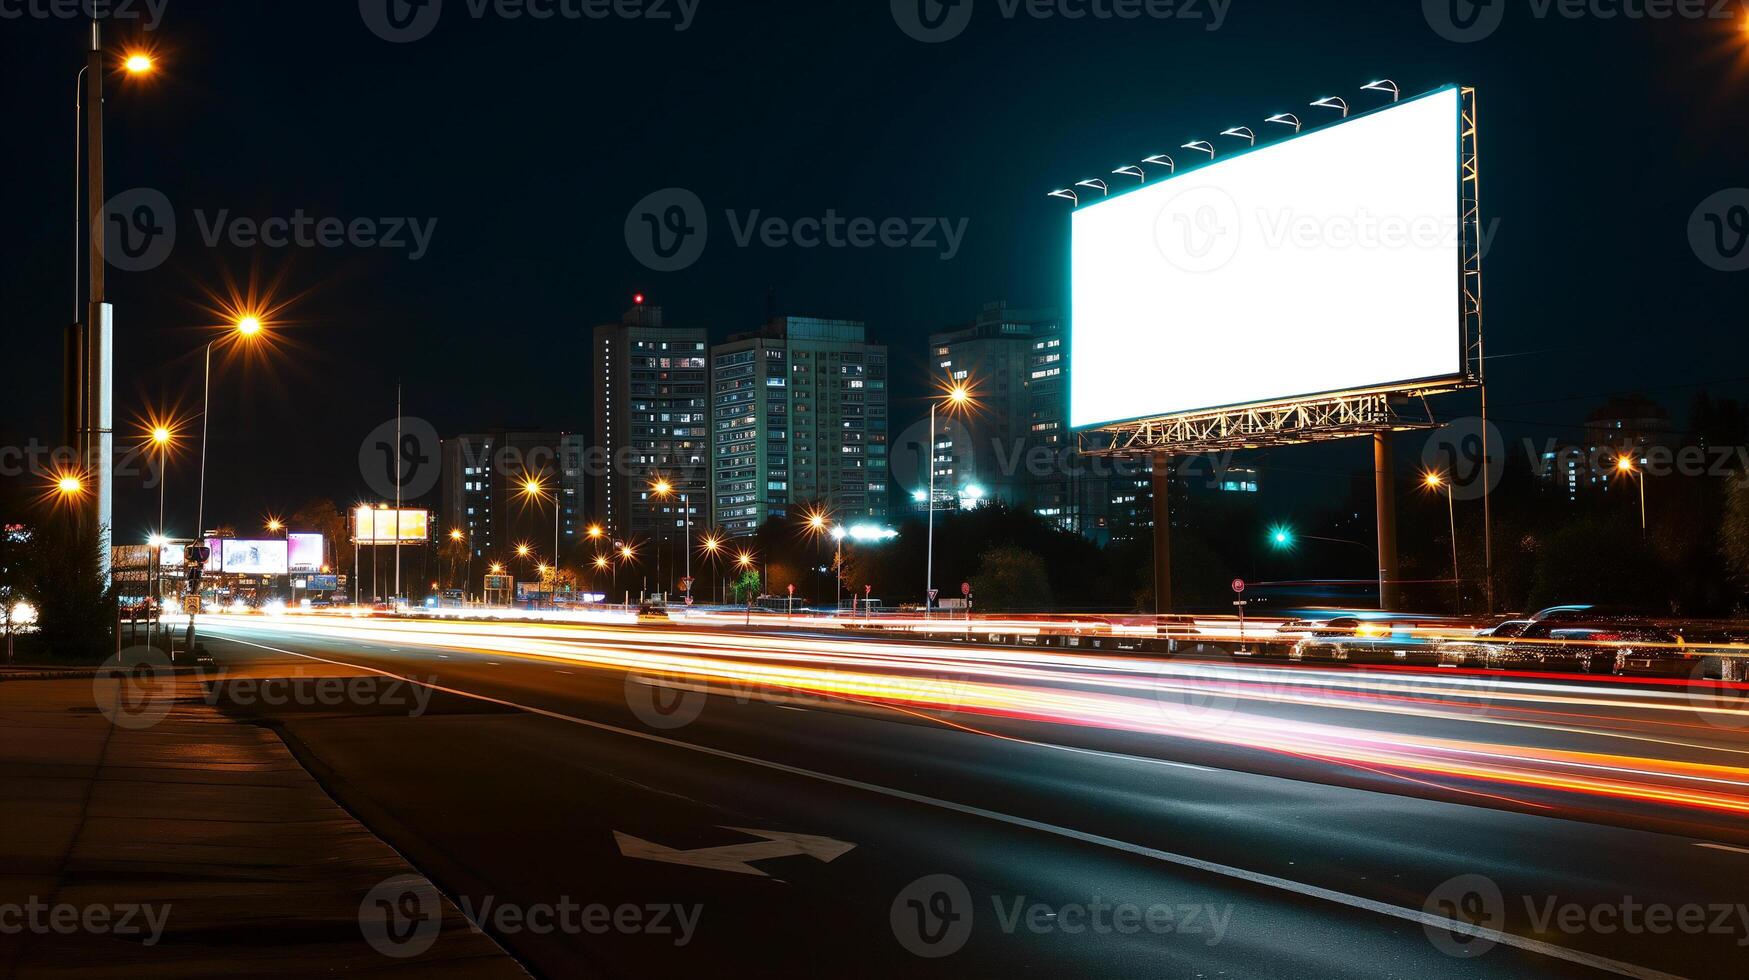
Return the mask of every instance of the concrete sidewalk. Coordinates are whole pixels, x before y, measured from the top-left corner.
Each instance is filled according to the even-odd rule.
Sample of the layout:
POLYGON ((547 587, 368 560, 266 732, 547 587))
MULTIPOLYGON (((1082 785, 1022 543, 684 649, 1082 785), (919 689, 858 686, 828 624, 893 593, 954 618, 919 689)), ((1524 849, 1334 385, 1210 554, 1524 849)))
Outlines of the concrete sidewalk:
POLYGON ((0 681, 0 977, 172 977, 305 976, 332 973, 525 978, 524 970, 409 867, 403 859, 333 802, 270 731, 231 720, 205 703, 196 678, 161 676, 155 698, 116 701, 118 682, 110 678, 0 681))

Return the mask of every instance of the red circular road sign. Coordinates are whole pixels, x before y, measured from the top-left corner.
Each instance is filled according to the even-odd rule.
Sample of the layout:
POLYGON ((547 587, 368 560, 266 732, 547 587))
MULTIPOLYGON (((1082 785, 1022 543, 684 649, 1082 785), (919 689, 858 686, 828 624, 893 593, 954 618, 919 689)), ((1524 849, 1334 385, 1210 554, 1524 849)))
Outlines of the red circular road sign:
POLYGON ((790 584, 787 588, 788 590, 788 594, 792 596, 795 594, 796 588, 794 584, 790 584))
POLYGON ((1244 579, 1235 578, 1231 585, 1232 591, 1236 594, 1242 594, 1246 591, 1247 585, 1244 579))
POLYGON ((972 592, 972 588, 969 582, 963 583, 962 584, 961 590, 963 595, 969 597, 972 592))

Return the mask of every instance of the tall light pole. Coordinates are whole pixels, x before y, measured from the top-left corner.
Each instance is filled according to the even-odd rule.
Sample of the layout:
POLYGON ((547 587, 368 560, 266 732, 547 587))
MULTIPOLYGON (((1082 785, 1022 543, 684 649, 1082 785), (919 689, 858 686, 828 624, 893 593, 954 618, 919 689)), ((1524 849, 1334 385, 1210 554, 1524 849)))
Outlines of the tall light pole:
POLYGON ((158 480, 160 488, 157 525, 153 540, 154 545, 153 558, 154 566, 148 578, 153 583, 152 594, 157 613, 150 633, 155 634, 158 623, 161 619, 162 593, 162 549, 166 542, 165 521, 165 509, 167 473, 167 453, 175 438, 175 431, 168 424, 155 424, 150 428, 149 439, 158 456, 158 480))
MULTIPOLYGON (((103 211, 106 207, 102 113, 105 66, 99 23, 93 19, 86 65, 75 82, 76 121, 82 108, 86 144, 85 228, 89 283, 84 310, 76 309, 75 323, 68 329, 66 423, 78 451, 81 466, 91 479, 87 518, 100 542, 100 567, 106 583, 110 573, 110 552, 106 542, 112 538, 113 506, 113 309, 106 301, 103 211), (81 105, 81 80, 84 91, 81 105)), ((130 75, 148 74, 154 66, 151 57, 137 52, 124 59, 123 67, 130 75)), ((77 256, 80 231, 76 193, 75 251, 77 256)), ((75 173, 79 164, 79 130, 76 124, 75 173)))
MULTIPOLYGON (((941 399, 932 399, 930 407, 928 461, 929 474, 926 561, 925 619, 929 618, 934 604, 933 561, 934 514, 937 506, 935 473, 936 467, 936 415, 941 399)), ((948 389, 945 397, 950 409, 960 409, 971 403, 971 392, 968 386, 962 383, 954 385, 948 389)))
POLYGON ((813 536, 816 542, 816 561, 814 575, 816 582, 816 594, 819 590, 819 579, 820 547, 823 536, 828 533, 828 514, 822 510, 815 510, 806 515, 806 528, 808 533, 813 536))
MULTIPOLYGON (((198 546, 204 547, 206 530, 204 522, 205 483, 210 424, 211 365, 213 347, 224 338, 216 338, 204 347, 204 366, 201 449, 197 503, 197 520, 194 537, 198 546)), ((245 312, 232 326, 232 336, 247 342, 259 337, 265 328, 260 316, 245 312)), ((187 649, 193 654, 195 640, 195 619, 200 606, 198 586, 193 607, 189 610, 186 638, 187 649)))
POLYGON ((1436 491, 1443 490, 1448 502, 1448 514, 1456 614, 1462 616, 1462 594, 1455 520, 1455 505, 1451 483, 1441 473, 1431 472, 1425 475, 1424 480, 1425 486, 1436 491))
MULTIPOLYGON (((552 495, 555 510, 554 517, 553 555, 551 605, 556 609, 559 584, 558 576, 560 565, 559 553, 561 509, 559 495, 556 488, 552 495)), ((524 497, 536 501, 543 500, 546 496, 545 487, 539 477, 529 476, 524 479, 521 493, 524 497)))
POLYGON ((1642 539, 1646 536, 1648 529, 1645 489, 1645 474, 1637 466, 1635 462, 1631 457, 1624 455, 1618 457, 1616 469, 1619 474, 1638 480, 1640 519, 1642 534, 1642 539))

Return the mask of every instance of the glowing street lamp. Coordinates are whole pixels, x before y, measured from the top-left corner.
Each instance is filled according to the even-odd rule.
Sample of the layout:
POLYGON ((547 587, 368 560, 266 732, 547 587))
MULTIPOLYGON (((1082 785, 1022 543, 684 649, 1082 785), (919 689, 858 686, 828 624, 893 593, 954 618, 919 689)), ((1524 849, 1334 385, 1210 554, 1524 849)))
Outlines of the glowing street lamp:
POLYGON ((1451 482, 1442 473, 1430 471, 1424 475, 1424 486, 1431 491, 1444 491, 1448 504, 1448 515, 1451 546, 1453 579, 1455 598, 1455 610, 1458 615, 1462 616, 1462 591, 1455 523, 1455 506, 1451 482))
POLYGON ((278 534, 285 530, 285 525, 279 518, 270 516, 265 523, 265 529, 271 534, 278 534))
POLYGON ((1636 478, 1638 483, 1642 537, 1646 536, 1648 528, 1645 489, 1645 473, 1639 469, 1632 457, 1626 455, 1618 456, 1616 467, 1617 473, 1623 477, 1636 478))
POLYGON ((951 385, 946 389, 944 399, 932 399, 930 409, 928 465, 929 469, 926 568, 925 619, 929 618, 933 604, 933 547, 934 515, 936 508, 936 420, 937 410, 941 402, 945 401, 950 412, 960 411, 974 405, 973 390, 969 382, 961 381, 951 385))
MULTIPOLYGON (((689 494, 680 490, 678 494, 683 513, 684 533, 688 546, 684 549, 685 577, 688 583, 686 591, 689 596, 691 579, 690 560, 691 555, 690 510, 689 494)), ((677 493, 676 489, 666 478, 658 478, 651 488, 653 494, 658 498, 666 501, 677 493)), ((660 580, 660 542, 658 542, 658 577, 660 580)))
POLYGON ((129 74, 138 76, 151 73, 156 66, 151 56, 142 52, 135 52, 125 58, 123 66, 129 74))
POLYGON ((62 474, 56 478, 54 485, 57 492, 64 498, 73 498, 84 495, 85 489, 83 480, 78 476, 71 474, 62 474))
MULTIPOLYGON (((554 506, 554 557, 553 602, 556 609, 558 582, 557 571, 560 554, 560 527, 562 510, 559 495, 556 490, 551 494, 554 506)), ((547 495, 546 487, 540 478, 534 475, 526 475, 523 481, 521 491, 522 496, 535 502, 544 499, 547 495)))

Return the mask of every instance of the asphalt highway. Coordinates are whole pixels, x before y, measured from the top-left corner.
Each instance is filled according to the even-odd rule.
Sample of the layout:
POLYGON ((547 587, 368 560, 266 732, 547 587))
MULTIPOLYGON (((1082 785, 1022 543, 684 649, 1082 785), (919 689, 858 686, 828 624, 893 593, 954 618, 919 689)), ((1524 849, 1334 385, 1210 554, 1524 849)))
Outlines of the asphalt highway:
POLYGON ((953 975, 1294 977, 1741 976, 1749 969, 1749 713, 1739 688, 1403 669, 1333 669, 1105 656, 876 638, 694 627, 425 622, 314 617, 212 616, 200 622, 219 669, 211 695, 229 710, 277 728, 322 784, 539 976, 953 975), (582 925, 541 929, 574 905, 582 925))

